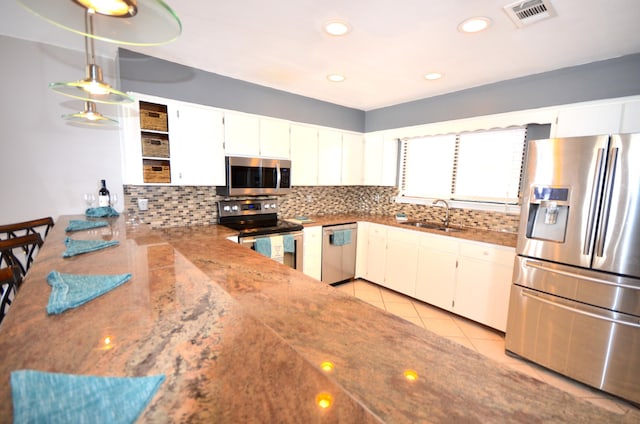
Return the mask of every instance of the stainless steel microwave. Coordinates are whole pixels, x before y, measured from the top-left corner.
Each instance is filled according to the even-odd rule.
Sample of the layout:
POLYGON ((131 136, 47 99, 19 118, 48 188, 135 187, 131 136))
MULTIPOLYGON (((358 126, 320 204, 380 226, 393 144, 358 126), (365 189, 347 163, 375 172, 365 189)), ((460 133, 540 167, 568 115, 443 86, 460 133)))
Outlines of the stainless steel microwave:
POLYGON ((289 193, 291 189, 291 161, 284 159, 256 158, 226 156, 226 187, 217 187, 217 194, 225 196, 250 196, 273 195, 281 195, 289 193))

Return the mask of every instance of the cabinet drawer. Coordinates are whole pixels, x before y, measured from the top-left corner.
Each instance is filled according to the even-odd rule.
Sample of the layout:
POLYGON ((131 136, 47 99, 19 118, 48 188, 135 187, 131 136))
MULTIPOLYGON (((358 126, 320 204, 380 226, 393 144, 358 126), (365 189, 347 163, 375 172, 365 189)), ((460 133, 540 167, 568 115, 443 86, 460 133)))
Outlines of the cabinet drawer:
POLYGON ((140 117, 140 121, 141 129, 168 132, 168 119, 166 111, 158 110, 152 110, 152 106, 143 106, 143 102, 141 102, 140 117))
POLYGON ((420 247, 426 248, 448 253, 457 254, 459 249, 460 242, 456 239, 452 237, 427 234, 421 234, 419 243, 420 247))
POLYGON ((153 160, 143 160, 143 181, 146 183, 171 183, 171 172, 170 165, 169 161, 153 160))
POLYGON ((395 241, 410 244, 417 244, 420 237, 420 233, 413 230, 409 230, 393 228, 389 228, 387 231, 387 239, 390 241, 395 241))
POLYGON ((385 238, 386 240, 387 234, 387 227, 383 225, 375 224, 371 224, 369 227, 369 237, 378 237, 385 238))
POLYGON ((515 253, 515 249, 496 247, 484 244, 470 243, 461 243, 460 250, 461 256, 463 256, 509 266, 513 265, 515 253))
POLYGON ((141 135, 142 151, 142 157, 155 157, 170 158, 169 141, 166 135, 159 134, 145 133, 143 132, 141 135))

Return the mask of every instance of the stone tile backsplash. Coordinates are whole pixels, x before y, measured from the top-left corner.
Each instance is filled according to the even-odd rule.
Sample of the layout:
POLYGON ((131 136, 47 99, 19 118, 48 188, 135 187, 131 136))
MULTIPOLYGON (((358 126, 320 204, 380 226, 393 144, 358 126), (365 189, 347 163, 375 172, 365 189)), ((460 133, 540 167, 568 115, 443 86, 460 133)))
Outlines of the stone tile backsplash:
MULTIPOLYGON (((404 213, 412 219, 420 219, 436 221, 443 217, 443 210, 439 207, 396 203, 393 199, 397 194, 396 187, 366 186, 299 186, 293 188, 290 194, 279 197, 280 218, 300 216, 341 214, 346 213, 357 213, 375 215, 394 215, 398 213, 404 213)), ((125 209, 128 214, 137 216, 153 227, 170 227, 190 225, 215 224, 217 220, 217 201, 225 198, 216 194, 215 187, 197 186, 142 186, 124 185, 125 209), (149 203, 148 211, 138 211, 137 202, 138 198, 147 198, 149 203)), ((520 215, 494 212, 451 208, 450 224, 499 231, 517 232, 520 215)))

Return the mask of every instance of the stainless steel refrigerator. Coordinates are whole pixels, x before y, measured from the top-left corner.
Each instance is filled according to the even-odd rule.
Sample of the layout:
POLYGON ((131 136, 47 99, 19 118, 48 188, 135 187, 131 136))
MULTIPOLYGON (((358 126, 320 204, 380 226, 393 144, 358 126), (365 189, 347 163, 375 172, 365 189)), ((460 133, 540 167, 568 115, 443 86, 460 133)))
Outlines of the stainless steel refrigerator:
POLYGON ((523 185, 523 200, 506 334, 506 350, 574 379, 638 404, 640 400, 640 134, 619 135, 540 140, 530 141, 523 185))

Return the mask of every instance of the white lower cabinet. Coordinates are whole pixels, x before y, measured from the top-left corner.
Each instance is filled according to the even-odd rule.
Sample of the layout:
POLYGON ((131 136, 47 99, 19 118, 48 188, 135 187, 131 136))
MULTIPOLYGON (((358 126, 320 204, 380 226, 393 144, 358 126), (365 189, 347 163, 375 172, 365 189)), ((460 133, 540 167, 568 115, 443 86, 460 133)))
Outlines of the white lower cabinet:
POLYGON ((457 272, 454 312, 501 331, 506 331, 506 325, 515 251, 510 248, 468 242, 461 243, 459 262, 457 272))
POLYGON ((429 234, 421 234, 419 243, 416 285, 416 298, 446 310, 452 310, 456 286, 456 270, 458 258, 459 243, 457 239, 429 234))
POLYGON ((369 223, 367 232, 366 255, 359 254, 359 260, 366 260, 366 266, 359 265, 361 270, 360 275, 370 281, 501 331, 505 331, 515 249, 508 247, 392 227, 379 224, 369 223))
POLYGON ((303 228, 303 273, 318 280, 321 280, 322 243, 322 226, 312 226, 303 228))
POLYGON ((412 230, 405 230, 393 227, 387 229, 387 248, 386 257, 385 286, 393 290, 415 298, 416 290, 416 278, 418 263, 418 250, 420 233, 412 230))

